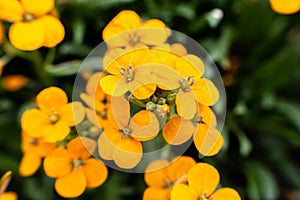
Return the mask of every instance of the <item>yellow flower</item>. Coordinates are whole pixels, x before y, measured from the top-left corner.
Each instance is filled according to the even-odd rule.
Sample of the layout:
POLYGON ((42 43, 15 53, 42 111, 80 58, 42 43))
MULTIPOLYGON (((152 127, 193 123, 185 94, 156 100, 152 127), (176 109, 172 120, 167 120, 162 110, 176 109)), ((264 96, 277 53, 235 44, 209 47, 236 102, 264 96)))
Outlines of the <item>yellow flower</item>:
POLYGON ((18 90, 24 87, 28 82, 29 81, 27 77, 23 75, 7 75, 9 76, 4 76, 2 79, 2 84, 5 89, 13 92, 18 90))
POLYGON ((17 194, 14 192, 6 192, 1 194, 0 195, 0 200, 17 200, 18 198, 17 194))
POLYGON ((298 12, 300 9, 300 0, 270 0, 270 4, 273 10, 278 13, 283 14, 292 14, 298 12))
POLYGON ((5 30, 4 26, 0 21, 0 45, 3 41, 5 36, 5 30))
POLYGON ((0 0, 0 19, 13 22, 9 30, 9 38, 12 44, 17 48, 23 50, 34 50, 39 48, 43 46, 48 47, 54 47, 63 40, 65 32, 63 25, 61 23, 55 16, 51 15, 51 12, 54 8, 55 0, 41 0, 37 1, 33 0, 0 0))
POLYGON ((70 132, 70 127, 74 126, 78 124, 83 120, 85 115, 84 108, 80 102, 76 102, 68 103, 68 99, 66 94, 62 89, 55 87, 50 87, 43 90, 38 94, 36 98, 37 104, 39 108, 35 108, 27 110, 23 113, 21 120, 21 124, 22 128, 29 136, 34 137, 43 137, 44 141, 49 142, 55 142, 64 139, 70 132))
POLYGON ((215 190, 219 183, 219 179, 220 179, 218 171, 212 166, 208 164, 204 163, 198 163, 192 167, 189 171, 187 176, 188 180, 188 185, 183 184, 179 184, 175 185, 171 193, 171 200, 199 200, 197 199, 206 200, 212 199, 217 200, 239 200, 241 199, 238 193, 234 189, 228 188, 223 188, 216 191, 215 190))
POLYGON ((12 176, 12 173, 13 172, 9 171, 7 172, 1 177, 0 182, 0 200, 17 200, 17 198, 18 198, 16 193, 12 192, 5 192, 8 185, 10 181, 12 176))
POLYGON ((169 31, 167 29, 165 25, 162 21, 155 19, 151 19, 145 22, 142 22, 139 16, 134 11, 128 10, 124 10, 114 17, 104 29, 102 34, 103 38, 109 47, 109 48, 124 47, 142 47, 147 45, 151 46, 160 44, 164 43, 167 39, 169 35, 169 31))
POLYGON ((175 158, 171 164, 165 160, 157 160, 152 162, 147 166, 146 171, 144 177, 145 181, 148 186, 143 195, 143 200, 169 200, 171 191, 174 186, 181 183, 185 184, 187 181, 187 174, 191 167, 192 167, 197 163, 190 157, 182 156, 178 158, 175 158))
POLYGON ((42 160, 42 158, 50 154, 57 147, 56 143, 52 143, 46 142, 41 138, 35 138, 28 136, 23 130, 21 135, 22 137, 21 144, 21 148, 24 155, 23 156, 20 163, 19 170, 19 174, 22 176, 30 176, 34 174, 37 171, 41 164, 42 160))
POLYGON ((83 137, 77 137, 69 142, 66 148, 60 147, 54 150, 53 153, 46 157, 44 161, 44 168, 45 172, 49 177, 56 178, 55 185, 55 189, 60 196, 67 198, 72 198, 80 196, 84 192, 86 188, 94 188, 98 187, 104 183, 108 175, 108 171, 106 167, 103 163, 96 159, 90 157, 96 148, 96 143, 91 139, 83 137))
POLYGON ((109 124, 104 131, 100 136, 98 140, 98 149, 100 156, 104 159, 109 160, 113 160, 119 167, 129 169, 135 167, 140 161, 142 157, 143 149, 141 141, 145 141, 149 140, 153 138, 158 134, 159 130, 159 123, 155 115, 151 112, 147 110, 143 110, 138 112, 130 119, 130 109, 128 101, 122 97, 113 97, 112 100, 111 112, 109 116, 109 124))

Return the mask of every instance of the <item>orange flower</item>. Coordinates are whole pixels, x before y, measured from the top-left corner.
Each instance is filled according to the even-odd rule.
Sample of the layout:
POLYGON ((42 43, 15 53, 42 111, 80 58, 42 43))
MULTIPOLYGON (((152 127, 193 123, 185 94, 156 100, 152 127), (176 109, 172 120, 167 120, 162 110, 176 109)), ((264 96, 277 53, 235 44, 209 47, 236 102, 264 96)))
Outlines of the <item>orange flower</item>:
POLYGON ((283 14, 292 14, 298 12, 300 9, 300 0, 270 0, 270 3, 273 10, 278 13, 283 14))
POLYGON ((0 45, 3 41, 5 36, 5 30, 4 26, 0 21, 0 45))
POLYGON ((85 110, 88 120, 93 124, 98 127, 103 128, 107 125, 107 115, 109 107, 110 101, 110 96, 105 94, 102 90, 99 84, 99 79, 103 76, 102 73, 98 72, 99 73, 94 73, 89 79, 86 86, 86 93, 84 93, 80 94, 81 99, 89 106, 89 108, 85 108, 85 110))
POLYGON ((23 75, 9 75, 2 78, 2 84, 5 89, 13 92, 18 90, 25 86, 28 82, 29 81, 27 77, 23 75))
POLYGON ((215 190, 219 183, 219 179, 220 179, 218 171, 212 166, 208 164, 204 163, 198 163, 192 167, 189 171, 187 176, 188 180, 188 185, 183 184, 179 184, 175 185, 171 193, 171 200, 196 200, 201 199, 206 200, 210 199, 219 200, 239 200, 241 199, 238 193, 234 189, 228 188, 223 188, 216 191, 215 190))
POLYGON ((17 200, 18 198, 16 193, 14 192, 6 192, 1 194, 0 195, 0 200, 17 200))
POLYGON ((7 172, 1 177, 0 182, 0 200, 17 200, 17 194, 13 192, 5 192, 8 185, 10 181, 12 176, 12 172, 10 171, 7 172))
POLYGON ((80 102, 67 103, 68 101, 67 95, 65 93, 62 89, 55 87, 50 87, 43 90, 38 94, 36 99, 39 109, 35 108, 25 111, 21 119, 21 124, 22 128, 29 136, 34 137, 43 137, 44 141, 49 142, 55 142, 64 139, 70 132, 70 127, 74 126, 78 124, 83 120, 85 115, 84 108, 80 102))
POLYGON ((54 150, 53 153, 46 157, 44 161, 44 168, 45 172, 49 177, 56 178, 55 185, 55 189, 60 196, 67 198, 72 198, 80 196, 84 192, 86 188, 94 188, 98 187, 104 183, 108 175, 108 171, 106 167, 103 163, 98 160, 94 158, 90 158, 96 147, 96 143, 91 139, 84 137, 77 137, 69 142, 66 148, 60 147, 54 150))
POLYGON ((169 200, 171 191, 174 186, 181 183, 185 184, 187 181, 187 174, 191 167, 197 163, 190 157, 182 156, 180 158, 175 158, 171 164, 165 160, 158 160, 154 161, 147 166, 145 176, 144 174, 145 181, 148 187, 145 191, 143 196, 143 200, 169 200))
POLYGON ((30 176, 34 174, 37 171, 41 164, 42 160, 42 158, 50 154, 56 147, 56 143, 52 143, 46 142, 41 138, 35 138, 28 136, 23 130, 22 133, 21 148, 24 155, 23 156, 20 163, 19 170, 19 174, 22 176, 30 176))
POLYGON ((39 48, 43 46, 48 47, 54 47, 63 40, 65 32, 64 28, 60 21, 50 13, 54 8, 55 0, 42 0, 38 1, 32 0, 0 0, 0 19, 13 22, 9 30, 9 38, 12 44, 17 48, 23 50, 34 50, 39 48))
POLYGON ((151 19, 145 22, 142 22, 139 16, 133 11, 128 10, 124 10, 114 17, 104 29, 102 34, 103 38, 109 47, 109 48, 124 47, 142 47, 148 45, 152 46, 164 43, 167 39, 169 35, 169 31, 167 29, 165 25, 162 21, 155 19, 151 19))
POLYGON ((103 133, 100 136, 98 140, 98 150, 100 155, 103 159, 110 160, 114 160, 119 167, 129 169, 135 167, 140 161, 142 157, 143 149, 141 141, 145 141, 149 140, 153 138, 158 134, 159 130, 159 123, 155 115, 151 112, 147 110, 143 110, 137 113, 130 119, 130 109, 128 101, 122 97, 113 97, 112 100, 111 112, 109 116, 109 120, 110 126, 107 126, 103 133))

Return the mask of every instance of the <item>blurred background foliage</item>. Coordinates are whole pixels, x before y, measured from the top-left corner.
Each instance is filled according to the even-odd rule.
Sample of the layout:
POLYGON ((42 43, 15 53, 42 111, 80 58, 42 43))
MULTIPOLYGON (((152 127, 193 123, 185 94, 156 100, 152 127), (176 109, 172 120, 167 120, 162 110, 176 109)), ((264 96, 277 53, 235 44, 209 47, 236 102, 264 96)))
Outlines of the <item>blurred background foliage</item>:
MULTIPOLYGON (((2 77, 18 73, 24 75, 30 79, 25 87, 15 92, 9 91, 2 84, 0 88, 0 174, 10 169, 14 173, 13 178, 8 190, 17 192, 20 199, 46 200, 61 199, 53 190, 53 180, 45 176, 42 170, 30 178, 23 178, 18 175, 18 165, 21 158, 20 141, 20 113, 27 107, 31 105, 34 97, 41 89, 49 85, 55 85, 64 89, 71 94, 75 74, 80 63, 94 47, 102 41, 101 33, 105 25, 119 12, 126 9, 135 10, 143 19, 156 18, 163 20, 171 29, 187 34, 201 44, 214 59, 223 77, 227 94, 227 116, 223 133, 226 142, 221 152, 216 157, 200 159, 197 154, 195 149, 192 145, 186 154, 194 157, 198 162, 202 160, 211 163, 220 171, 222 185, 232 187, 239 191, 243 199, 259 200, 264 199, 268 200, 283 199, 289 200, 300 199, 300 163, 299 159, 300 139, 300 12, 290 15, 281 15, 273 12, 267 0, 145 0, 107 0, 103 1, 89 0, 57 0, 56 4, 62 21, 66 29, 66 35, 64 41, 55 49, 42 48, 37 52, 32 52, 20 53, 7 64, 3 70, 2 77), (45 80, 33 62, 28 62, 27 56, 34 57, 36 53, 40 53, 45 60, 46 73, 51 75, 49 79, 45 80), (53 62, 55 66, 46 65, 53 62)), ((113 200, 130 199, 141 199, 145 186, 142 174, 132 175, 110 169, 109 179, 103 186, 97 189, 89 190, 82 196, 76 199, 109 199, 113 200)), ((5 43, 1 45, 0 56, 10 51, 5 43)))

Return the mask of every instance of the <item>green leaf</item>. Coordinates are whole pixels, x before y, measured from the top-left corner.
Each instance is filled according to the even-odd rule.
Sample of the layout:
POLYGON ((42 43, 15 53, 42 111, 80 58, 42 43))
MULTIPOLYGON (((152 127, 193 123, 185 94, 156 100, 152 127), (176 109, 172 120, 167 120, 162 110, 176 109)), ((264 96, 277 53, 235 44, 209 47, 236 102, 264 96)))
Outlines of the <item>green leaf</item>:
POLYGON ((276 109, 284 115, 296 126, 299 131, 300 129, 300 105, 296 103, 285 100, 281 99, 283 100, 278 100, 275 105, 277 106, 273 107, 276 109))
POLYGON ((47 65, 45 68, 45 69, 50 75, 55 76, 67 76, 77 74, 79 70, 81 62, 80 60, 72 60, 74 61, 69 61, 65 62, 55 65, 47 65))

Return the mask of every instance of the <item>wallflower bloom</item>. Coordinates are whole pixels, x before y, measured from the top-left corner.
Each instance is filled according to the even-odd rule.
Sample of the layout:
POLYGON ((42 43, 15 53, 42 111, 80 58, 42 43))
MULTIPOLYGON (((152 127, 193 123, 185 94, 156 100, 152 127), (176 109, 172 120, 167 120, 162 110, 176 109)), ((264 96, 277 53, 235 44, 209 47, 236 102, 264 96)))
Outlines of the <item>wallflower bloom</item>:
POLYGON ((5 89, 13 92, 18 90, 24 87, 28 82, 29 81, 27 77, 23 75, 9 75, 2 78, 2 84, 5 89))
POLYGON ((36 100, 37 104, 39 108, 35 108, 27 110, 23 113, 21 120, 21 124, 22 128, 29 136, 34 137, 41 137, 47 142, 55 142, 64 139, 70 132, 70 127, 74 126, 78 124, 83 120, 85 115, 84 108, 80 102, 67 103, 68 101, 67 95, 65 93, 62 89, 55 87, 50 87, 43 90, 37 95, 36 100))
POLYGON ((110 22, 104 29, 102 34, 103 38, 109 47, 109 48, 124 47, 130 47, 128 48, 137 47, 142 47, 148 45, 152 46, 164 43, 167 39, 169 35, 169 31, 167 29, 165 25, 162 21, 155 19, 151 19, 143 23, 140 18, 134 11, 128 10, 124 10, 114 17, 110 22))
POLYGON ((278 13, 283 14, 292 14, 298 12, 300 9, 300 0, 270 0, 270 4, 273 10, 278 13))
POLYGON ((145 191, 143 196, 143 200, 169 200, 172 188, 177 184, 185 184, 187 181, 187 172, 197 163, 190 157, 182 156, 175 159, 171 164, 165 160, 158 160, 154 161, 147 166, 146 171, 144 176, 146 184, 149 186, 145 191), (155 169, 159 168, 159 170, 155 169))
POLYGON ((17 48, 23 50, 34 50, 39 48, 43 46, 48 47, 54 47, 63 40, 65 32, 64 28, 60 21, 54 16, 50 13, 54 8, 55 0, 42 0, 38 1, 32 0, 0 0, 0 19, 13 22, 9 30, 9 38, 12 44, 17 48))
POLYGON ((55 189, 60 196, 67 198, 72 198, 80 196, 84 192, 86 188, 94 188, 98 187, 104 183, 108 175, 108 171, 106 167, 103 163, 96 159, 90 157, 96 148, 96 143, 91 139, 83 137, 77 137, 69 142, 66 148, 60 147, 54 150, 52 154, 46 157, 44 161, 44 168, 45 172, 49 177, 56 178, 55 185, 55 189))
POLYGON ((21 147, 23 154, 23 156, 20 163, 19 170, 19 174, 22 176, 30 176, 34 174, 37 171, 41 164, 43 158, 51 153, 57 147, 56 143, 52 143, 46 142, 41 138, 34 138, 29 136, 23 131, 21 135, 22 138, 21 143, 21 147))
POLYGON ((183 184, 179 184, 175 185, 171 193, 171 200, 199 200, 197 199, 206 200, 212 199, 215 200, 239 200, 241 199, 238 193, 234 189, 228 188, 222 188, 215 191, 216 187, 218 186, 220 177, 218 171, 212 166, 208 164, 204 163, 198 163, 191 168, 188 173, 188 185, 183 184))
POLYGON ((138 112, 130 119, 130 109, 128 101, 123 97, 113 97, 112 100, 111 112, 109 116, 110 126, 107 126, 103 133, 100 136, 98 140, 98 150, 100 155, 103 159, 110 160, 114 160, 119 167, 129 169, 134 167, 140 162, 143 153, 143 149, 141 141, 145 141, 149 140, 153 138, 158 134, 159 130, 159 123, 155 115, 151 112, 147 110, 143 110, 138 112))

